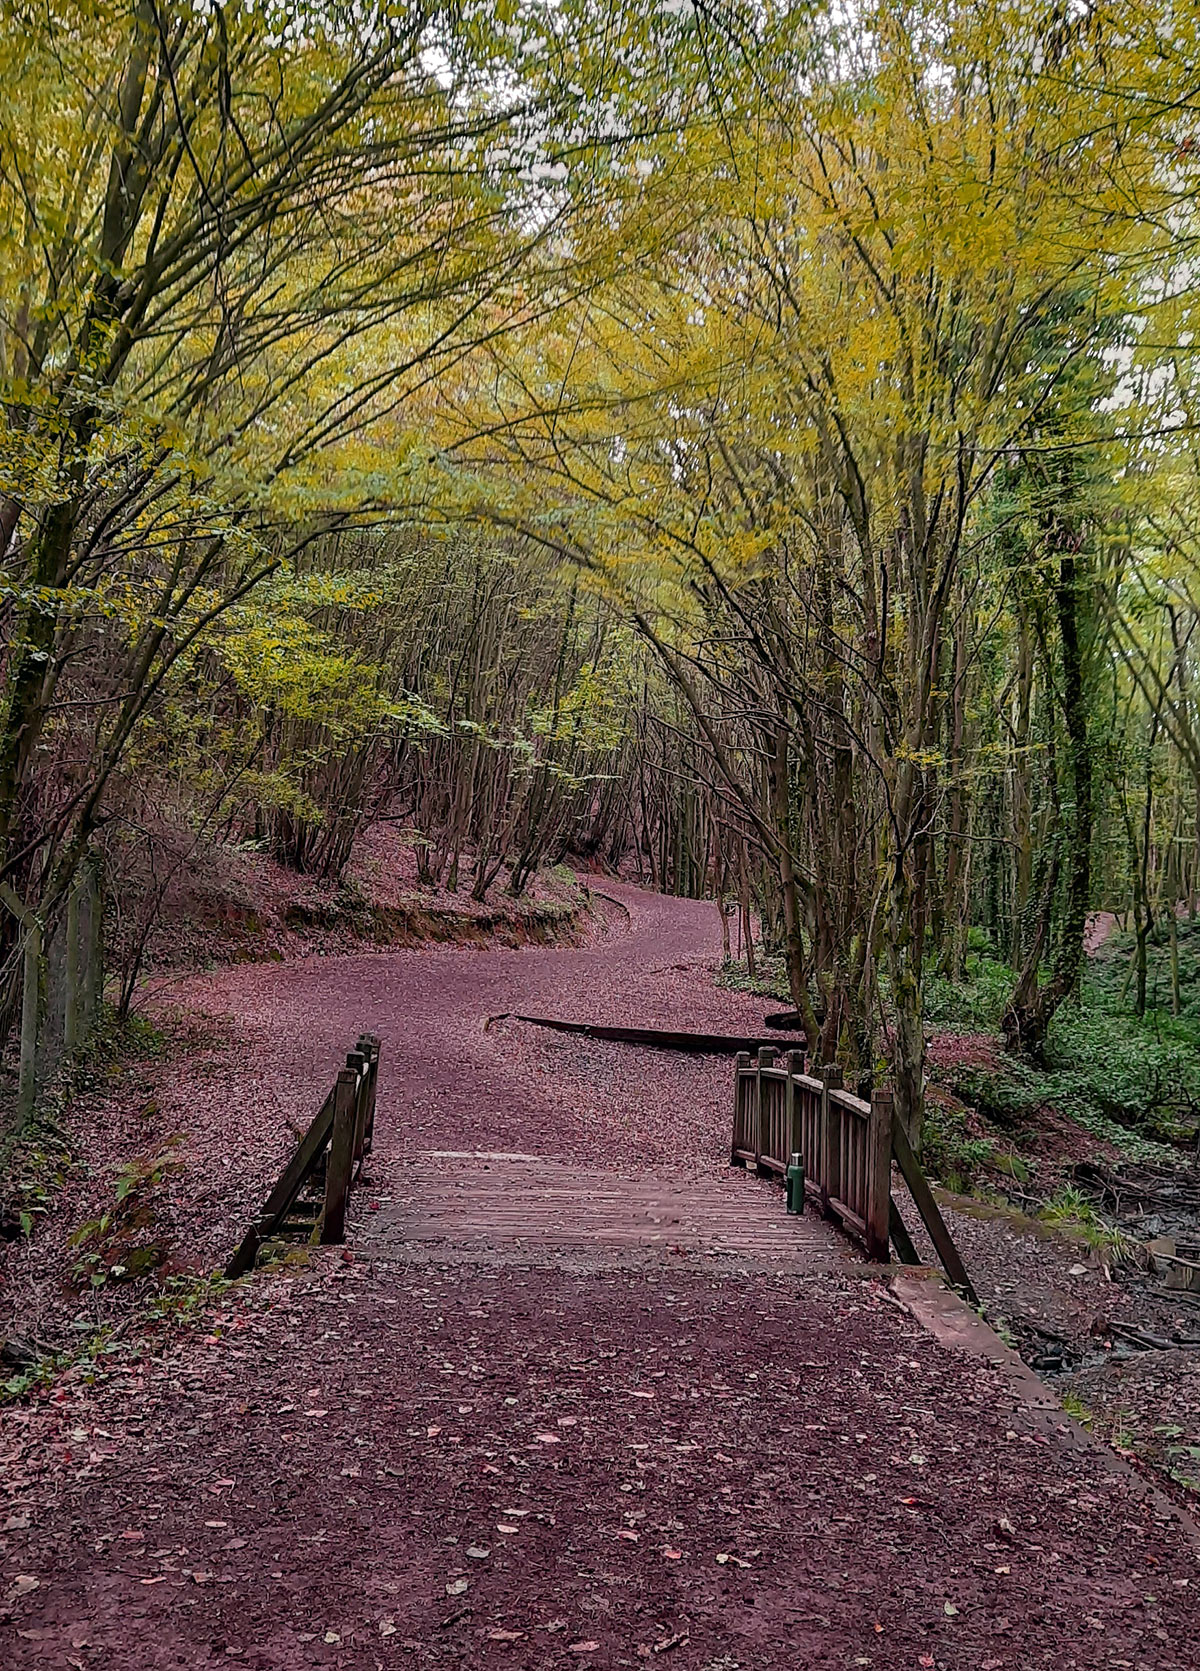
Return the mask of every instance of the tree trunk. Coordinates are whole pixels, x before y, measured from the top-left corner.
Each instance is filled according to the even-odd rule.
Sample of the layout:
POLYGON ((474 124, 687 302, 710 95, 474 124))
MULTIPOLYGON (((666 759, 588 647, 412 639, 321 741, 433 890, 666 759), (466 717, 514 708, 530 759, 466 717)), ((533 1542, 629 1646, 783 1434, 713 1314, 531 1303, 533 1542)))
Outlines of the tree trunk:
POLYGON ((1023 991, 1019 983, 1001 1024, 1007 1048, 1041 1058, 1049 1026, 1062 1001, 1077 990, 1084 957, 1084 937, 1090 901, 1093 818, 1093 768, 1085 673, 1085 652, 1081 629, 1080 593, 1087 577, 1082 576, 1077 547, 1062 551, 1054 594, 1062 651, 1063 691, 1062 709, 1066 735, 1066 753, 1072 800, 1067 812, 1066 896, 1062 929, 1052 975, 1044 987, 1023 991))
POLYGON ((769 796, 778 846, 778 868, 782 896, 785 936, 785 951, 791 1000, 800 1021, 810 1055, 818 1049, 819 1031, 810 993, 793 856, 789 763, 788 733, 782 722, 775 731, 768 769, 769 796))

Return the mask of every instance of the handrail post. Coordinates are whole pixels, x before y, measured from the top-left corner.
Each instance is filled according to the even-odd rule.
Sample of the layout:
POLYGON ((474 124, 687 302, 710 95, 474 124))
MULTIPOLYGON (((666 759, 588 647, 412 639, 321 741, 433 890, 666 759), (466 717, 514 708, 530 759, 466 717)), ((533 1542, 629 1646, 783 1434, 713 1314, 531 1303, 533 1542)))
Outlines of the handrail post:
POLYGON ((739 1144, 739 1137, 744 1135, 748 1074, 751 1064, 751 1058, 748 1052, 743 1051, 736 1053, 733 1082, 734 1088, 734 1109, 733 1132, 731 1144, 731 1165, 740 1164, 738 1149, 744 1145, 739 1144))
MULTIPOLYGON (((791 1155, 797 1152, 803 1153, 802 1120, 796 1093, 795 1078, 804 1074, 804 1051, 792 1049, 786 1056, 787 1079, 785 1089, 785 1119, 788 1153, 785 1158, 790 1162, 791 1155)), ((809 1160, 805 1156, 806 1168, 809 1160)))
POLYGON ((369 1060, 364 1048, 365 1041, 360 1037, 354 1050, 346 1054, 346 1067, 355 1074, 354 1126, 352 1156, 353 1165, 357 1165, 362 1156, 362 1148, 365 1132, 366 1101, 365 1097, 369 1060))
POLYGON ((368 1084, 365 1092, 367 1107, 362 1151, 364 1155, 372 1151, 375 1119, 378 1071, 381 1041, 377 1035, 368 1034, 363 1037, 367 1047, 368 1063, 368 1084))
POLYGON ((346 1201, 353 1166, 358 1078, 358 1074, 348 1066, 339 1073, 335 1091, 334 1119, 326 1172, 324 1205, 320 1239, 324 1245, 344 1242, 346 1201))
POLYGON ((831 1200, 841 1198, 841 1177, 840 1112, 831 1101, 830 1092, 842 1087, 842 1071, 835 1063, 819 1067, 817 1071, 822 1083, 821 1103, 822 1169, 820 1181, 821 1207, 826 1217, 831 1216, 831 1200))
POLYGON ((866 1239, 868 1258, 886 1263, 889 1259, 892 1132, 894 1113, 893 1094, 891 1088, 877 1088, 872 1092, 867 1149, 868 1173, 868 1198, 866 1216, 866 1239))
POLYGON ((756 1165, 761 1169, 761 1164, 764 1154, 769 1155, 769 1140, 767 1102, 763 1089, 762 1070, 774 1066, 775 1050, 770 1046, 760 1046, 757 1055, 756 1079, 757 1101, 756 1165))

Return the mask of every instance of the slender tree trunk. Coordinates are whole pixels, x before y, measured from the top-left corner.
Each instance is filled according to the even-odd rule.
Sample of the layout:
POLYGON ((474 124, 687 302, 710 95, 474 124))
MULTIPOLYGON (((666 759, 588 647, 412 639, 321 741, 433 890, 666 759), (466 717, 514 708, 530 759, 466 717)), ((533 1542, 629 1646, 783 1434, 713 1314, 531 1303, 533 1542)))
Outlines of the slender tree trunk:
POLYGON ((965 738, 968 636, 961 624, 956 639, 949 747, 949 811, 940 917, 941 965, 943 971, 952 981, 961 981, 965 971, 967 916, 966 901, 967 856, 965 837, 967 822, 967 793, 963 778, 963 747, 965 738))
POLYGON ((818 1047, 819 1029, 810 994, 792 846, 792 833, 788 733, 781 722, 775 731, 768 769, 770 801, 778 844, 778 866, 782 897, 789 990, 793 1006, 799 1016, 808 1050, 813 1053, 818 1047))
POLYGON ((1083 573, 1077 548, 1063 550, 1059 563, 1055 599, 1062 653, 1063 691, 1062 709, 1066 736, 1066 756, 1071 797, 1066 820, 1066 895, 1061 935, 1051 978, 1043 987, 1023 995, 1019 986, 1008 1006, 1002 1025, 1007 1048, 1039 1058, 1043 1053, 1048 1028, 1061 1003, 1078 988, 1084 957, 1084 938, 1090 902, 1093 819, 1093 766, 1085 672, 1085 653, 1080 593, 1089 580, 1083 573))
POLYGON ((1034 663, 1032 636, 1028 604, 1023 598, 1018 600, 1018 656, 1011 775, 1012 792, 1013 858, 1012 918, 1010 928, 1009 955, 1014 968, 1021 966, 1035 932, 1028 920, 1033 878, 1032 800, 1030 790, 1031 767, 1029 750, 1034 663))
POLYGON ((911 827, 918 793, 917 768, 911 760, 899 762, 894 798, 893 849, 887 854, 888 902, 886 942, 889 980, 896 1021, 896 1032, 892 1060, 895 1112, 917 1153, 921 1145, 924 1105, 925 1051, 922 990, 923 928, 916 915, 910 853, 905 850, 900 833, 911 827))

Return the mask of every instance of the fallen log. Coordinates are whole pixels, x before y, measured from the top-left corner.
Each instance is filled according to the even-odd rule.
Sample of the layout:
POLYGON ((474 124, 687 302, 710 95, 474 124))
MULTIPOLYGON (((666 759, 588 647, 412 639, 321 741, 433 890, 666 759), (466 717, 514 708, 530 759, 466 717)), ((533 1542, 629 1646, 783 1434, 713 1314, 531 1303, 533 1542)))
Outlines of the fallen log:
POLYGON ((763 1046, 774 1048, 779 1042, 768 1038, 597 1024, 504 1012, 487 1018, 485 1030, 494 1022, 509 1019, 570 1034, 691 1054, 736 1055, 741 1052, 755 1053, 763 1046))
POLYGON ((1108 1332, 1117 1338, 1145 1350, 1171 1350, 1179 1348, 1194 1349, 1200 1344, 1200 1337, 1187 1336, 1177 1331, 1169 1338, 1135 1326, 1113 1321, 1108 1324, 1108 1332))
POLYGON ((1181 1304, 1195 1308, 1200 1308, 1200 1293, 1191 1293, 1186 1290, 1173 1289, 1163 1286, 1150 1286, 1149 1291, 1173 1305, 1181 1304))

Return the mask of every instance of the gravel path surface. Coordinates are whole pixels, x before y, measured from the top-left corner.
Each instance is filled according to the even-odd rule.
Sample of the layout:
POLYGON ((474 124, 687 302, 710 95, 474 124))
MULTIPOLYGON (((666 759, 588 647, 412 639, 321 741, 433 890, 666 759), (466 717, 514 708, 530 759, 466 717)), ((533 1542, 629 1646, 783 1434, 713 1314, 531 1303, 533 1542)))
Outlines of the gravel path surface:
POLYGON ((324 1250, 294 1274, 263 1274, 238 1287, 209 1325, 93 1388, 72 1380, 51 1400, 6 1415, 1 1458, 11 1505, 0 1541, 0 1664, 13 1667, 187 1668, 228 1663, 258 1668, 668 1666, 685 1671, 767 1671, 780 1666, 1025 1671, 1034 1666, 1182 1671, 1200 1662, 1197 1550, 1177 1520, 1068 1427, 1030 1420, 1001 1369, 938 1345, 873 1277, 814 1226, 810 1269, 702 1270, 693 1259, 567 1265, 551 1236, 516 1257, 406 1258, 402 1241, 370 1258, 419 1151, 484 1149, 539 1154, 604 1173, 656 1172, 711 1188, 727 1173, 729 1065, 572 1040, 485 1017, 512 1008, 645 1024, 756 1029, 763 1006, 711 988, 718 924, 713 909, 617 890, 631 917, 587 950, 406 952, 237 968, 191 982, 172 998, 252 1041, 239 1070, 303 1120, 351 1037, 366 1028, 384 1037, 373 1185, 358 1192, 350 1258, 324 1250))
MULTIPOLYGON (((729 1062, 640 1050, 488 1018, 512 1011, 623 1024, 762 1033, 762 1014, 774 1005, 714 988, 710 972, 720 950, 719 920, 712 904, 667 899, 610 882, 606 930, 587 948, 476 949, 438 946, 271 965, 239 965, 169 988, 169 1002, 211 1014, 222 1032, 234 1017, 251 1051, 254 1076, 271 1085, 270 1102, 315 1108, 342 1056, 362 1030, 382 1038, 381 1153, 386 1156, 440 1148, 524 1149, 559 1158, 587 1156, 601 1165, 673 1163, 704 1171, 725 1167, 728 1156, 729 1062)), ((186 1119, 187 1086, 178 1093, 181 1118, 186 1119)))

